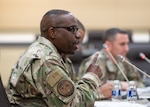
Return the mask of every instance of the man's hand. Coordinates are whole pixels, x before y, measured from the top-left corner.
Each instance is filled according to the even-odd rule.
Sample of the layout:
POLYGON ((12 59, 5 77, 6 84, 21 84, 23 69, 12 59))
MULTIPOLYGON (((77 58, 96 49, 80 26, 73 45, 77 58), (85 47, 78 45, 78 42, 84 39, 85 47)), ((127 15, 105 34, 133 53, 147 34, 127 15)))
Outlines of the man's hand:
POLYGON ((103 94, 106 99, 111 98, 112 92, 113 84, 112 84, 108 82, 106 83, 99 88, 99 91, 103 94))
POLYGON ((96 74, 97 76, 98 74, 99 79, 102 75, 101 70, 98 64, 96 64, 96 62, 98 58, 99 53, 96 53, 93 58, 90 65, 89 66, 86 72, 92 72, 96 74))

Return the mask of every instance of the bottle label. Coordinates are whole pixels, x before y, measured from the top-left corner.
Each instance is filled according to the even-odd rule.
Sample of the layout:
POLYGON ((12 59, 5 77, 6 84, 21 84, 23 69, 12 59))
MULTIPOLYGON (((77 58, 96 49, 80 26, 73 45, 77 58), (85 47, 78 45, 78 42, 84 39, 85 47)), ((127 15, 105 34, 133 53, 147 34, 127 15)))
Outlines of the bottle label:
POLYGON ((112 90, 112 96, 121 96, 121 90, 112 90))
POLYGON ((136 90, 130 89, 129 91, 128 89, 127 97, 137 97, 137 95, 136 90))

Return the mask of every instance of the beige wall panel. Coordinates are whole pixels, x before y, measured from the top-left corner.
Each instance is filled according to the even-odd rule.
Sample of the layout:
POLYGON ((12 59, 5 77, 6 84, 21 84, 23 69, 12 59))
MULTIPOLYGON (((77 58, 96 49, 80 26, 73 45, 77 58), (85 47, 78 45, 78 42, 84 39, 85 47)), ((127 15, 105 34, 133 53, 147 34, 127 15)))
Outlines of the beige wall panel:
POLYGON ((72 12, 85 24, 87 29, 105 29, 105 28, 117 26, 118 27, 133 29, 149 29, 150 27, 150 0, 0 0, 0 29, 1 31, 6 30, 6 31, 13 30, 20 31, 18 30, 32 31, 39 32, 39 23, 43 15, 47 10, 55 8, 64 9, 68 10, 72 12))
POLYGON ((11 69, 13 66, 14 65, 25 50, 27 47, 0 47, 0 71, 4 85, 6 86, 6 85, 8 81, 11 70, 11 69))

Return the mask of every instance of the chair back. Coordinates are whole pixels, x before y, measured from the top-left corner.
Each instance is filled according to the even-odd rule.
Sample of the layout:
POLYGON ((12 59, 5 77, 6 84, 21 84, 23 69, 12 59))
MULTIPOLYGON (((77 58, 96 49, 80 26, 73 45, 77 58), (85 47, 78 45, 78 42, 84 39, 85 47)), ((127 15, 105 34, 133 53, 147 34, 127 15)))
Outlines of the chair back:
POLYGON ((11 106, 6 93, 5 90, 4 86, 3 85, 2 79, 1 78, 1 74, 0 77, 0 107, 11 107, 11 106))

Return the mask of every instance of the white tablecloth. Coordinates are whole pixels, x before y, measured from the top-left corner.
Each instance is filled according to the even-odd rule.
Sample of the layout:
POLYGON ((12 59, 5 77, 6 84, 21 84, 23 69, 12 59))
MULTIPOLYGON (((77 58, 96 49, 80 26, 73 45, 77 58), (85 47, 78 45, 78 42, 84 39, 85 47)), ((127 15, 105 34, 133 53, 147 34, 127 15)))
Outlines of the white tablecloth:
POLYGON ((144 105, 136 103, 132 103, 125 101, 96 101, 94 105, 94 107, 146 107, 148 106, 144 105))

